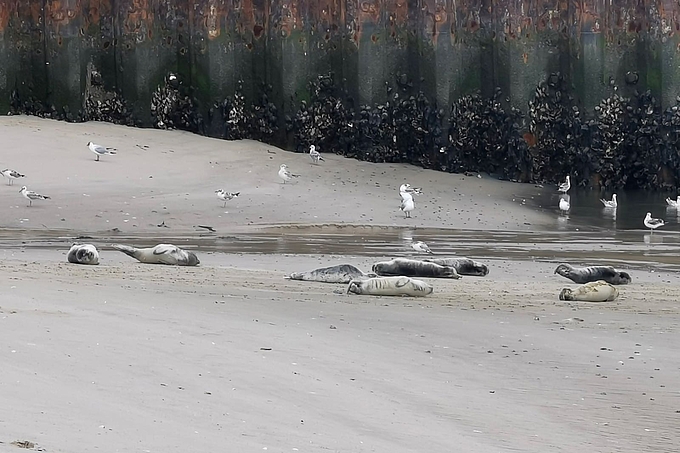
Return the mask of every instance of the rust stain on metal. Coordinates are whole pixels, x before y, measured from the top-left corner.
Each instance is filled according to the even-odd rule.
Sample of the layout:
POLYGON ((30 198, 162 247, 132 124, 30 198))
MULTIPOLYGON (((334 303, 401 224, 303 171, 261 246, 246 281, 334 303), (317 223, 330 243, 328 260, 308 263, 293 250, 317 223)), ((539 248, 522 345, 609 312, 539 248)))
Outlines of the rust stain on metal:
POLYGON ((421 35, 426 39, 429 39, 436 46, 437 36, 436 24, 434 20, 435 0, 422 0, 422 9, 421 13, 422 17, 422 30, 418 30, 421 35))
POLYGON ((579 0, 574 3, 575 13, 575 18, 579 26, 578 28, 582 32, 599 33, 602 31, 602 21, 601 13, 597 8, 596 0, 579 0))
POLYGON ((282 37, 289 37, 295 30, 300 29, 302 24, 299 9, 298 1, 294 0, 288 0, 286 1, 281 1, 278 22, 278 28, 282 37))
MULTIPOLYGON (((476 33, 481 27, 481 12, 483 5, 481 0, 473 0, 464 2, 456 6, 459 8, 456 13, 457 22, 455 23, 456 29, 461 29, 468 33, 476 33)), ((456 30, 452 30, 452 35, 456 36, 456 30)), ((452 27, 455 25, 452 22, 452 27)))
MULTIPOLYGON (((385 11, 388 17, 389 32, 389 36, 395 39, 399 38, 398 30, 406 25, 408 20, 408 5, 407 0, 393 0, 392 2, 386 1, 384 5, 385 11)), ((375 22, 379 21, 379 12, 375 22)), ((377 22, 376 25, 381 26, 377 22)))
MULTIPOLYGON (((368 22, 369 23, 377 24, 381 11, 380 0, 358 0, 358 8, 356 12, 354 29, 350 36, 350 38, 355 44, 358 47, 361 40, 363 25, 368 22)), ((397 20, 390 18, 390 21, 397 20)))
POLYGON ((446 29, 446 24, 448 23, 449 17, 448 11, 447 9, 446 0, 435 0, 434 12, 432 17, 434 33, 433 34, 433 43, 436 47, 437 43, 437 39, 439 35, 442 31, 442 29, 446 29))
POLYGON ((75 19, 82 7, 81 0, 47 0, 45 6, 46 23, 54 33, 56 35, 56 41, 58 46, 62 46, 61 28, 68 26, 71 21, 75 19))
POLYGON ((142 41, 146 39, 147 31, 151 29, 154 21, 154 17, 149 0, 128 0, 125 6, 126 0, 122 0, 121 14, 123 17, 123 29, 125 33, 137 35, 137 40, 142 41))
POLYGON ((251 30, 253 38, 257 40, 260 40, 267 36, 267 31, 269 27, 269 0, 253 0, 253 15, 252 13, 253 22, 251 30))
POLYGON ((112 8, 110 0, 90 0, 87 4, 85 19, 86 26, 92 25, 96 25, 100 24, 102 16, 111 16, 112 8))
MULTIPOLYGON (((29 2, 30 14, 33 24, 36 25, 42 24, 43 20, 42 10, 41 5, 36 2, 29 2)), ((20 17, 26 17, 20 14, 20 17)))
POLYGON ((9 23, 11 15, 12 17, 16 11, 15 2, 11 1, 4 0, 0 2, 0 32, 4 31, 7 27, 9 23))
POLYGON ((220 36, 221 30, 220 18, 222 17, 221 11, 218 8, 217 1, 212 0, 207 3, 207 11, 203 11, 203 20, 204 18, 203 26, 207 31, 208 39, 214 39, 220 36))
POLYGON ((659 16, 661 20, 661 32, 662 36, 670 38, 676 35, 676 33, 680 32, 680 6, 677 1, 667 0, 661 0, 659 3, 659 16))
POLYGON ((222 22, 227 19, 229 9, 226 0, 210 0, 206 1, 201 1, 194 3, 192 13, 192 19, 191 21, 194 26, 195 33, 206 36, 210 41, 220 36, 222 31, 223 26, 222 22))
MULTIPOLYGON (((390 16, 392 25, 400 26, 406 24, 408 19, 408 5, 407 0, 391 0, 393 1, 386 0, 384 3, 384 7, 387 14, 390 16)), ((376 23, 378 19, 377 17, 374 20, 376 23)), ((381 13, 378 9, 377 14, 381 13)))
POLYGON ((332 22, 332 16, 333 0, 318 0, 317 2, 308 2, 308 20, 312 28, 321 33, 329 33, 332 22))

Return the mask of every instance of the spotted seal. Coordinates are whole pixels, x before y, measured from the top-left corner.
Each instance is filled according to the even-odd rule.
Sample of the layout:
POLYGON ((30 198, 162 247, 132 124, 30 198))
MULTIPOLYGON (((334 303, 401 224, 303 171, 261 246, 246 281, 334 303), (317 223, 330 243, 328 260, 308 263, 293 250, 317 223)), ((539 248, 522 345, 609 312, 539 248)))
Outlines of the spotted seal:
POLYGON ((619 294, 618 289, 611 284, 603 280, 597 280, 599 281, 589 282, 584 284, 574 289, 567 288, 563 288, 559 295, 559 300, 568 301, 604 302, 615 300, 619 294))
POLYGON ((454 267, 444 266, 432 262, 403 258, 396 258, 392 260, 375 263, 372 267, 372 271, 379 276, 398 276, 419 277, 448 278, 459 279, 460 277, 454 267))
POLYGON ((69 263, 89 265, 95 265, 99 264, 99 253, 95 246, 91 244, 84 244, 74 243, 68 252, 67 259, 69 263))
POLYGON ((195 266, 201 263, 195 253, 184 250, 172 244, 159 244, 154 247, 148 248, 135 248, 130 246, 118 244, 112 244, 113 248, 122 252, 134 258, 143 263, 150 264, 160 264, 184 266, 195 266))
POLYGON ((568 264, 562 263, 553 272, 571 280, 575 283, 582 284, 601 280, 614 285, 621 285, 630 283, 632 281, 631 277, 628 273, 619 271, 612 266, 593 266, 578 268, 572 266, 568 264))
POLYGON ((348 286, 347 293, 363 295, 390 296, 406 296, 421 297, 429 295, 433 292, 433 287, 425 282, 408 277, 401 276, 399 277, 377 277, 365 279, 351 280, 348 286))
POLYGON ((454 267, 458 274, 472 276, 486 276, 489 272, 488 266, 479 262, 473 260, 469 258, 459 257, 461 258, 448 258, 426 259, 422 260, 425 261, 430 262, 444 266, 454 267))
POLYGON ((371 273, 366 274, 354 266, 349 264, 339 265, 321 268, 305 272, 298 272, 292 273, 286 278, 293 280, 312 281, 330 283, 348 283, 354 279, 367 278, 376 275, 371 273))

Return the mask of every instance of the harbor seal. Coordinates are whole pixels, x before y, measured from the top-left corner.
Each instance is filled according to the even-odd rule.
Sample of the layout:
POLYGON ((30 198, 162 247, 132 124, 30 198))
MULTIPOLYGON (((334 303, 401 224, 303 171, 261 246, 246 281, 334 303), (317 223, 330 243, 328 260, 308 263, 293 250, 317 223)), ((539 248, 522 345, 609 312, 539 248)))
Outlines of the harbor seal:
POLYGON ((563 288, 559 295, 559 300, 570 301, 602 302, 613 301, 618 297, 619 293, 617 288, 603 280, 597 280, 599 281, 590 282, 580 286, 573 290, 568 288, 563 288))
POLYGON ((122 252, 134 258, 143 263, 150 264, 160 264, 184 266, 195 266, 201 263, 195 253, 184 250, 172 244, 159 244, 151 248, 142 248, 140 249, 125 245, 117 244, 112 244, 113 248, 122 252))
POLYGON ((372 265, 372 271, 379 276, 397 276, 420 277, 447 278, 459 279, 460 277, 454 267, 444 266, 431 262, 402 258, 397 258, 390 261, 379 262, 372 265))
POLYGON ((631 277, 628 273, 619 271, 612 266, 593 266, 576 268, 568 264, 562 263, 553 272, 571 280, 575 283, 582 284, 601 280, 614 285, 621 285, 630 283, 632 281, 631 277))
POLYGON ((67 259, 69 263, 89 265, 95 265, 99 264, 99 253, 95 246, 91 244, 84 244, 74 243, 68 252, 67 259))
POLYGON ((285 278, 293 280, 312 281, 330 283, 348 283, 354 279, 367 278, 376 275, 374 274, 366 274, 359 269, 352 265, 346 264, 316 269, 306 272, 296 272, 291 274, 285 278))
POLYGON ((459 258, 448 258, 426 259, 422 261, 430 262, 444 266, 454 267, 458 274, 472 276, 485 276, 489 273, 488 266, 468 258, 461 257, 459 258))
POLYGON ((410 277, 401 276, 399 277, 379 277, 355 280, 350 281, 348 286, 347 293, 363 295, 392 296, 405 296, 422 297, 433 293, 433 287, 423 281, 410 278, 410 277))

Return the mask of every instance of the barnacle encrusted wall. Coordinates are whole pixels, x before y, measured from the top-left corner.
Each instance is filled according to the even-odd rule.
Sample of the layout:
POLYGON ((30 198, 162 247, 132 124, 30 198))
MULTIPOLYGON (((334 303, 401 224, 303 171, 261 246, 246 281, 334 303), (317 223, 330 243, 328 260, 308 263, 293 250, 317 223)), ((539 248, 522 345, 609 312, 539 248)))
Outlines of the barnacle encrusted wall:
POLYGON ((312 142, 319 150, 377 161, 406 162, 450 172, 483 171, 512 180, 555 182, 569 172, 576 184, 606 187, 675 188, 680 180, 678 98, 680 91, 680 3, 667 1, 460 0, 0 0, 0 113, 23 113, 70 121, 98 120, 145 127, 178 128, 225 139, 253 138, 304 152, 312 142))

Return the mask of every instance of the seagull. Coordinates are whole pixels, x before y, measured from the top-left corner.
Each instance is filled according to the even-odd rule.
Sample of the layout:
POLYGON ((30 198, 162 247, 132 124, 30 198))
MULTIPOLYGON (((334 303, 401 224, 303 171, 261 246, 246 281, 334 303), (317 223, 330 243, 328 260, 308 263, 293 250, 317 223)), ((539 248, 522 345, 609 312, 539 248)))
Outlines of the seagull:
POLYGON ((650 234, 653 234, 654 229, 664 226, 665 224, 664 220, 651 217, 651 213, 649 212, 648 211, 644 220, 644 225, 649 228, 650 228, 651 232, 650 234))
POLYGON ((23 186, 20 191, 20 192, 25 198, 29 200, 29 207, 32 206, 32 201, 35 200, 45 200, 50 199, 50 197, 36 193, 36 192, 28 190, 26 186, 23 186))
POLYGON ((614 194, 612 195, 612 199, 611 201, 604 199, 600 199, 600 200, 603 204, 605 208, 617 208, 618 205, 617 200, 617 196, 618 195, 614 194))
POLYGON ((309 155, 315 165, 319 163, 319 161, 324 161, 323 157, 321 155, 316 149, 315 145, 310 145, 309 155))
POLYGON ((570 176, 566 176, 566 180, 565 182, 560 184, 558 188, 559 193, 560 192, 567 193, 569 190, 571 186, 570 181, 570 176))
POLYGON ((406 218, 411 218, 410 212, 415 209, 415 205, 413 197, 410 193, 406 192, 401 192, 402 200, 400 207, 401 211, 405 212, 406 218))
POLYGON ((103 155, 115 155, 116 153, 115 148, 104 147, 96 144, 90 141, 87 145, 90 150, 97 155, 96 160, 97 161, 99 161, 100 156, 103 155))
POLYGON ((676 208, 680 208, 680 194, 675 201, 670 198, 666 198, 666 202, 669 207, 676 208))
POLYGON ((412 241, 411 246, 415 251, 420 252, 431 254, 433 254, 433 253, 427 244, 421 241, 417 241, 419 242, 413 242, 412 241))
POLYGON ((224 207, 226 207, 226 203, 230 200, 239 196, 241 192, 231 193, 233 192, 228 192, 223 189, 220 189, 215 191, 217 197, 224 201, 224 207))
POLYGON ((286 164, 281 164, 280 169, 278 173, 279 177, 283 180, 284 184, 288 181, 289 181, 294 177, 299 177, 299 175, 292 174, 288 169, 286 164))
POLYGON ((560 211, 567 212, 570 210, 570 204, 566 199, 562 198, 561 198, 559 202, 559 207, 560 211))
POLYGON ((0 173, 5 177, 8 179, 8 185, 12 185, 14 179, 25 177, 25 175, 21 174, 18 172, 14 170, 8 168, 3 170, 0 173))

